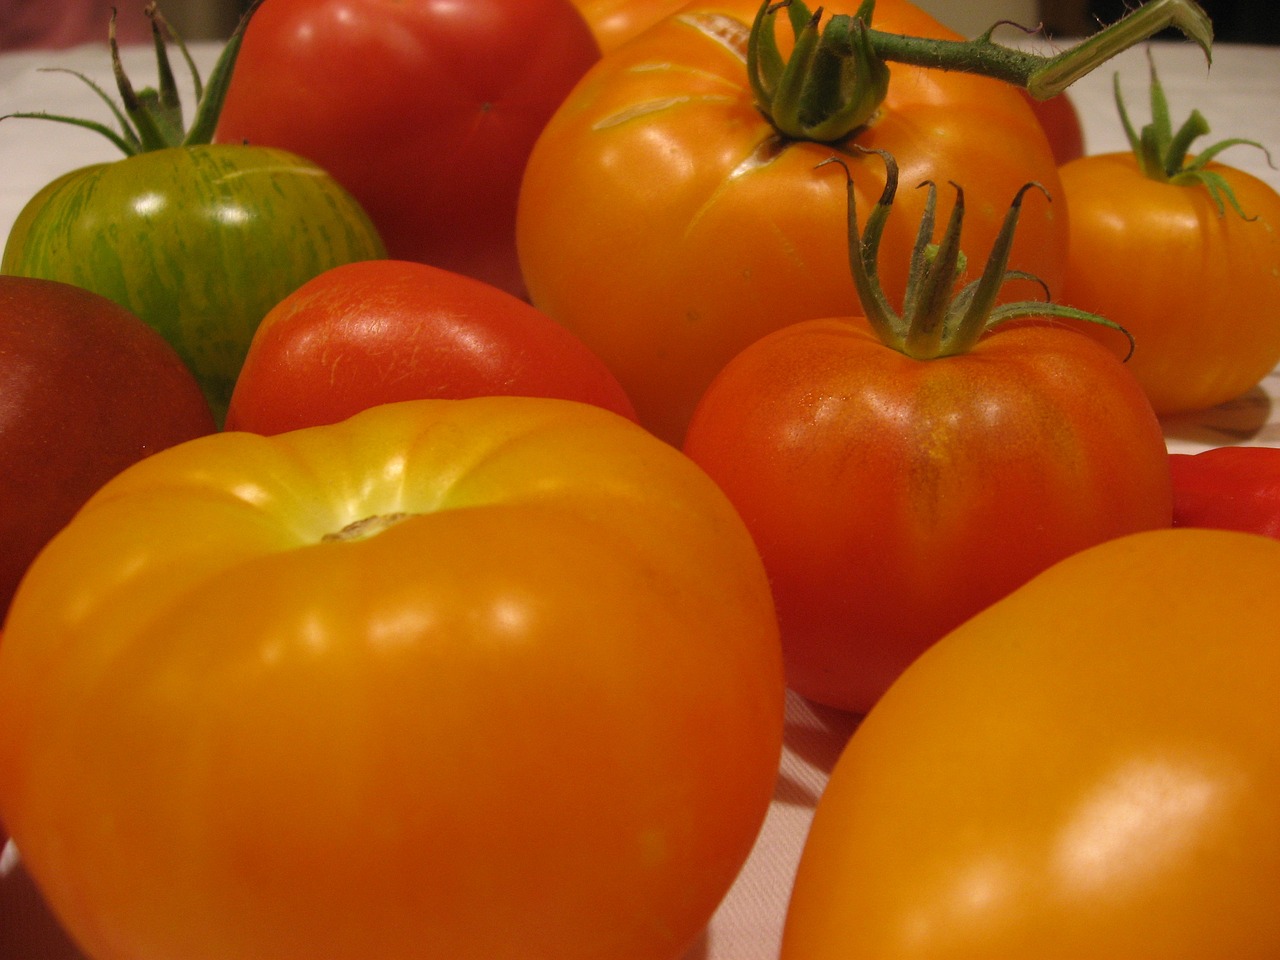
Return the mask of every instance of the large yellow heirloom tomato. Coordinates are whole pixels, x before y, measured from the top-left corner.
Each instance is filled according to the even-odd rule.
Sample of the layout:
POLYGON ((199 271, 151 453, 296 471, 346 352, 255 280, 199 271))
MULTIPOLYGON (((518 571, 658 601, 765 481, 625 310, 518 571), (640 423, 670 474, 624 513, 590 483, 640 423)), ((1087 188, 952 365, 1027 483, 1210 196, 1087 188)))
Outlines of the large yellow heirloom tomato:
POLYGON ((679 453, 617 415, 572 401, 489 398, 377 406, 342 423, 269 437, 225 432, 160 453, 108 484, 40 555, 19 589, 0 646, 0 814, 55 912, 95 960, 392 960, 422 958, 671 960, 697 937, 749 852, 771 797, 780 751, 784 689, 776 625, 762 565, 740 520, 710 480, 679 453))
POLYGON ((1062 562, 948 635, 907 670, 851 738, 820 802, 800 864, 784 935, 782 960, 1060 960, 1258 960, 1280 956, 1280 726, 1275 705, 1280 669, 1280 542, 1237 532, 1179 529, 1135 534, 1089 549, 1062 562))

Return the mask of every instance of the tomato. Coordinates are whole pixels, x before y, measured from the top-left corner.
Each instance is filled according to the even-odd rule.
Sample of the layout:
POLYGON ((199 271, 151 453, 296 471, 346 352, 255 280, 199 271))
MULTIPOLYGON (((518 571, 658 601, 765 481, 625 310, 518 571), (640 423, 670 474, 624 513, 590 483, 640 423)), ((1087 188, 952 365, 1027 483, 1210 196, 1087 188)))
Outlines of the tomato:
POLYGON ((500 397, 378 405, 343 422, 269 437, 227 431, 166 450, 121 473, 46 547, 17 594, 0 648, 0 814, 51 906, 91 956, 131 959, 343 958, 649 958, 678 956, 701 931, 749 852, 771 799, 780 753, 785 689, 769 587, 749 534, 716 486, 682 455, 621 416, 567 400, 500 397))
POLYGON ((217 140, 281 147, 315 160, 350 190, 370 214, 393 258, 426 262, 478 278, 516 294, 524 294, 513 241, 516 203, 521 174, 535 138, 568 91, 600 54, 589 28, 570 0, 467 0, 466 4, 436 0, 271 0, 254 18, 247 31, 216 135, 217 140))
POLYGON ((864 713, 919 654, 948 631, 1061 558, 1106 539, 1171 523, 1171 483, 1166 447, 1159 423, 1136 380, 1103 347, 1048 319, 1074 312, 1041 301, 995 304, 1026 187, 1009 207, 1009 228, 993 248, 979 284, 959 288, 964 195, 961 189, 935 253, 927 258, 933 216, 920 221, 902 313, 890 307, 877 280, 882 239, 891 223, 899 172, 892 157, 885 157, 889 187, 862 231, 857 223, 856 184, 849 178, 851 271, 865 308, 862 315, 798 322, 765 336, 734 357, 711 383, 692 417, 683 450, 714 478, 740 512, 760 550, 774 590, 790 686, 823 705, 864 713))
MULTIPOLYGON (((1196 113, 1175 139, 1158 79, 1152 71, 1153 129, 1163 127, 1163 134, 1143 136, 1143 143, 1169 143, 1167 156, 1148 155, 1123 114, 1135 151, 1084 157, 1061 169, 1063 196, 1070 210, 1070 248, 1062 300, 1109 317, 1129 330, 1137 345, 1130 364, 1159 414, 1171 414, 1203 409, 1231 400, 1253 388, 1280 362, 1280 326, 1275 321, 1275 307, 1280 301, 1280 195, 1260 178, 1210 159, 1233 140, 1206 149, 1196 158, 1185 156, 1190 137, 1180 135, 1205 121, 1196 113)), ((1090 328, 1089 332, 1104 339, 1109 335, 1090 328)), ((1109 341, 1118 351, 1128 345, 1109 341)))
POLYGON ((267 434, 338 421, 377 403, 424 398, 457 398, 502 394, 561 397, 600 405, 632 419, 636 417, 630 401, 604 363, 568 332, 522 300, 475 279, 416 262, 375 260, 336 267, 309 281, 271 310, 257 329, 231 399, 226 427, 267 434))
MULTIPOLYGON (((212 74, 189 131, 175 129, 164 105, 177 100, 163 42, 156 45, 166 83, 155 111, 131 111, 125 137, 96 125, 128 154, 124 159, 73 170, 43 187, 23 208, 10 231, 0 266, 2 273, 61 281, 96 292, 132 311, 160 332, 195 373, 220 423, 255 327, 271 307, 300 284, 331 266, 384 255, 382 242, 359 204, 317 165, 285 151, 245 145, 210 145, 201 138, 220 105, 218 96, 235 61, 237 31, 212 74)), ((122 102, 137 98, 121 68, 118 75, 122 102)))
POLYGON ((1280 544, 1262 537, 1223 531, 1167 530, 1114 540, 1068 558, 946 637, 912 665, 853 734, 818 805, 801 858, 782 941, 781 960, 854 960, 890 957, 1187 960, 1211 957, 1257 960, 1280 955, 1280 921, 1274 908, 1275 877, 1280 876, 1280 739, 1272 705, 1279 680, 1280 544))
POLYGON ((1175 526, 1206 527, 1256 533, 1280 539, 1280 447, 1229 446, 1212 448, 1195 454, 1169 454, 1174 496, 1173 522, 1175 526))
POLYGON ((690 0, 574 0, 574 4, 589 24, 601 50, 606 53, 687 4, 690 0))
MULTIPOLYGON (((906 183, 962 181, 971 199, 965 249, 989 250, 1010 196, 1027 181, 1037 180, 1058 197, 1057 169, 1043 132, 1018 89, 984 77, 894 64, 883 105, 870 123, 836 145, 780 137, 756 106, 745 63, 748 26, 759 4, 750 0, 715 3, 705 0, 663 20, 595 65, 554 115, 532 151, 521 190, 516 239, 532 303, 577 334, 612 367, 635 404, 643 424, 678 444, 696 402, 719 369, 750 342, 790 322, 842 314, 858 303, 846 262, 843 180, 813 167, 837 152, 854 168, 861 201, 873 199, 885 185, 881 162, 854 151, 853 146, 884 148, 899 158, 906 183)), ((1038 194, 1028 198, 1012 266, 1037 274, 1055 291, 1064 265, 1067 235, 1064 210, 1038 194)), ((934 37, 957 37, 905 0, 880 0, 873 23, 879 30, 934 37)), ((902 295, 906 256, 890 256, 884 279, 891 298, 902 295)), ((885 245, 903 255, 910 249, 912 232, 895 230, 885 245)), ((925 191, 911 191, 901 206, 919 215, 925 191)), ((826 6, 828 14, 855 11, 851 0, 826 6)))
POLYGON ((778 331, 747 348, 712 382, 690 426, 684 450, 718 482, 743 516, 763 556, 775 593, 791 687, 821 704, 865 712, 910 662, 939 637, 1054 562, 1103 539, 1171 523, 1171 493, 1163 436, 1137 383, 1105 349, 1067 329, 1033 325, 991 333, 968 354, 920 362, 885 347, 855 318, 803 322, 778 331))
POLYGON ((1082 124, 1077 110, 1069 94, 1064 93, 1042 100, 1028 95, 1027 100, 1046 134, 1056 162, 1061 165, 1081 157, 1085 154, 1085 148, 1082 124))
POLYGON ((214 144, 146 153, 124 160, 79 169, 50 182, 23 208, 8 238, 1 269, 7 274, 56 280, 96 292, 131 310, 163 334, 196 375, 220 420, 257 324, 275 303, 308 279, 334 265, 383 255, 377 234, 351 197, 314 165, 282 150, 214 144))
MULTIPOLYGON (((1149 180, 1129 153, 1085 157, 1062 168, 1063 195, 1071 211, 1071 252, 1062 300, 1115 319, 1133 335, 1137 344, 1130 365, 1159 413, 1168 414, 1204 409, 1231 400, 1257 385, 1280 361, 1280 327, 1273 320, 1280 293, 1280 196, 1266 183, 1245 172, 1214 163, 1209 168, 1229 181, 1249 219, 1218 209, 1207 189, 1149 180)), ((1120 351, 1126 346, 1107 333, 1093 332, 1120 351)))
POLYGON ((38 551, 103 483, 132 463, 163 448, 215 431, 214 419, 193 376, 165 340, 133 314, 101 296, 73 286, 50 281, 0 276, 0 464, 0 604, 0 622, 24 571, 38 551))

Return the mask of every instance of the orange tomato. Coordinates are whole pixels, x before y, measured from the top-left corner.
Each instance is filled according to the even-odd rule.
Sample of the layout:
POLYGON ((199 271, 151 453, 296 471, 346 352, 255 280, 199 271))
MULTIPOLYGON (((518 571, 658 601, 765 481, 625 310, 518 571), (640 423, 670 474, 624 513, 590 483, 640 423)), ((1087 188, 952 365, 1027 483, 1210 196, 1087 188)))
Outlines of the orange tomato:
POLYGON ((602 52, 608 52, 663 18, 675 12, 690 0, 572 0, 588 23, 602 52))
POLYGON ((912 665, 855 732, 833 772, 804 847, 785 928, 781 960, 857 960, 893 957, 945 960, 1125 958, 1129 960, 1262 960, 1280 955, 1280 916, 1274 907, 1280 869, 1280 736, 1274 705, 1280 670, 1280 542, 1237 532, 1180 529, 1134 534, 1073 555, 947 636, 912 665))
POLYGON ((0 815, 53 909, 92 957, 107 960, 501 958, 648 960, 678 956, 704 927, 750 850, 771 798, 780 752, 784 686, 768 582, 747 531, 717 487, 687 459, 624 418, 581 402, 502 397, 378 405, 342 423, 268 437, 229 431, 169 449, 120 474, 45 548, 17 593, 0 647, 0 815))
MULTIPOLYGON (((720 368, 752 341, 793 321, 850 313, 859 303, 848 271, 844 176, 815 166, 839 152, 853 168, 861 206, 868 210, 884 186, 883 162, 853 151, 854 145, 887 150, 899 159, 904 184, 963 182, 970 207, 962 242, 967 250, 988 251, 1015 192, 1034 179, 1058 197, 1057 167, 1043 131, 1019 90, 991 79, 894 64, 883 107, 868 125, 837 145, 783 140, 755 106, 744 59, 748 26, 759 5, 749 0, 701 0, 659 23, 596 63, 561 106, 538 139, 525 172, 517 221, 517 245, 533 303, 572 330, 613 368, 648 428, 678 443, 697 400, 720 368)), ((1010 267, 1038 274, 1056 292, 1066 256, 1066 212, 1038 193, 1027 196, 1010 267)), ((926 36, 956 37, 906 0, 881 0, 872 23, 877 29, 926 36)), ((884 283, 892 298, 901 295, 915 227, 889 226, 884 283)), ((901 223, 917 224, 925 203, 925 191, 910 189, 900 195, 901 223)), ((826 7, 828 13, 853 13, 858 4, 845 0, 826 7)), ((1009 296, 1038 295, 1029 285, 1009 296)), ((777 26, 780 37, 788 33, 784 14, 777 26)))
MULTIPOLYGON (((1270 185, 1248 173, 1214 162, 1208 168, 1229 182, 1245 215, 1218 207, 1204 185, 1180 185, 1148 178, 1130 152, 1083 157, 1061 168, 1062 196, 1070 212, 1068 261, 1060 301, 1113 319, 1131 333, 1136 345, 1129 364, 1160 415, 1205 409, 1232 399, 1254 387, 1280 362, 1280 324, 1275 321, 1280 298, 1280 196, 1270 185)), ((1123 355, 1129 343, 1113 332, 1087 325, 1085 330, 1123 355)))

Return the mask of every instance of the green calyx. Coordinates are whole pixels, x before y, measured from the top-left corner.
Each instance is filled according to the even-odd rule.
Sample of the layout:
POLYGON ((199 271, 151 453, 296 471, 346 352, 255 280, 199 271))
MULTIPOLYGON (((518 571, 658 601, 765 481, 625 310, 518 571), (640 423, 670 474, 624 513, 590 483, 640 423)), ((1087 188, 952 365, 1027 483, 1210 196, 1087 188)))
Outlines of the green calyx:
POLYGON ((122 67, 116 36, 116 16, 113 8, 108 36, 113 72, 120 98, 119 105, 93 80, 79 72, 54 68, 50 71, 70 73, 89 86, 111 111, 119 126, 119 131, 97 121, 38 112, 17 112, 4 117, 45 119, 83 127, 105 136, 127 156, 174 147, 207 144, 212 141, 248 21, 263 0, 252 0, 215 64, 208 81, 204 84, 183 40, 151 2, 144 10, 150 21, 158 68, 158 86, 135 90, 122 67), (190 127, 186 127, 182 107, 170 61, 167 44, 170 39, 176 44, 191 74, 197 101, 196 110, 190 127))
POLYGON ((1248 145, 1262 150, 1271 164, 1271 155, 1263 145, 1255 141, 1241 138, 1228 138, 1213 144, 1193 156, 1190 152, 1192 142, 1209 133, 1209 124, 1198 110, 1194 110, 1178 130, 1174 131, 1168 104, 1152 58, 1148 50, 1150 65, 1150 101, 1152 120, 1139 131, 1134 128, 1125 105, 1118 73, 1114 76, 1114 95, 1121 121, 1134 154, 1143 173, 1151 179, 1178 185, 1201 186, 1208 190, 1220 214, 1225 214, 1227 204, 1240 216, 1249 219, 1241 208, 1232 188, 1222 175, 1208 168, 1209 163, 1231 146, 1248 145))
POLYGON ((823 8, 811 11, 803 0, 763 0, 752 25, 747 51, 748 77, 758 108, 784 138, 829 143, 842 141, 871 121, 887 94, 891 62, 993 77, 1025 89, 1039 99, 1048 99, 1120 52, 1171 26, 1181 31, 1210 55, 1213 28, 1208 15, 1192 0, 1151 0, 1092 36, 1051 57, 997 44, 990 39, 998 23, 977 39, 960 41, 910 37, 872 29, 875 0, 863 0, 856 13, 832 15, 822 24, 823 8), (783 56, 776 37, 776 15, 785 8, 795 40, 789 56, 783 56))
POLYGON ((957 290, 965 263, 959 242, 964 213, 964 192, 954 184, 956 200, 940 241, 933 243, 937 195, 935 183, 922 184, 929 192, 910 260, 908 277, 901 312, 893 310, 878 279, 879 244, 898 188, 898 164, 888 152, 854 147, 857 151, 881 155, 887 167, 885 187, 866 223, 865 231, 859 228, 853 180, 844 161, 835 156, 819 164, 838 163, 846 173, 850 268, 864 314, 882 343, 915 359, 928 360, 968 353, 985 333, 1006 321, 1029 317, 1058 317, 1095 323, 1114 329, 1128 337, 1132 353, 1133 338, 1118 324, 1092 313, 1045 301, 1021 301, 997 304, 999 291, 1008 280, 1019 279, 1044 283, 1026 272, 1007 269, 1023 198, 1030 189, 1044 190, 1038 183, 1027 183, 1015 195, 980 277, 957 290))

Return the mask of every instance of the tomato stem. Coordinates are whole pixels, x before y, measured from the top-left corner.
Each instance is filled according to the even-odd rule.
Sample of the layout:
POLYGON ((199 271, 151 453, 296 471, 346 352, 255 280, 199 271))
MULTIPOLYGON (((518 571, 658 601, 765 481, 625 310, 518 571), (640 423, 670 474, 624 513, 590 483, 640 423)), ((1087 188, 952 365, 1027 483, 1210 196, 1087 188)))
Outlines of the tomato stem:
POLYGON ((897 191, 899 172, 895 159, 887 151, 852 146, 855 151, 878 154, 886 164, 886 184, 863 230, 859 227, 854 182, 846 161, 835 155, 818 165, 837 163, 845 170, 850 270, 866 320, 882 343, 915 359, 928 360, 968 353, 989 330, 1009 320, 1028 317, 1059 317, 1095 323, 1117 330, 1129 338, 1131 355, 1134 340, 1122 326, 1100 316, 1045 300, 997 304, 999 290, 1011 279, 1031 280, 1045 285, 1030 273, 1008 270, 1008 262, 1024 196, 1031 189, 1045 190, 1038 182, 1023 185, 1013 199, 980 277, 955 291, 966 266, 959 242, 964 214, 964 190, 953 182, 956 198, 940 241, 932 243, 938 186, 930 181, 920 184, 929 191, 912 253, 901 313, 892 309, 878 278, 878 247, 897 191))
POLYGON ((1055 55, 1047 56, 998 44, 991 39, 997 23, 977 39, 961 41, 898 35, 871 28, 875 0, 865 0, 854 15, 836 14, 821 25, 822 9, 812 12, 803 0, 763 0, 753 22, 747 50, 748 75, 758 107, 782 135, 791 139, 834 143, 845 139, 873 118, 888 90, 890 62, 943 70, 981 74, 1021 87, 1040 100, 1050 98, 1120 52, 1171 26, 1180 30, 1211 57, 1212 23, 1201 7, 1192 0, 1152 0, 1092 36, 1055 55), (795 41, 790 57, 782 56, 775 36, 777 11, 786 9, 795 41))
POLYGON ((1263 150, 1269 165, 1274 166, 1270 152, 1259 142, 1241 138, 1228 138, 1213 144, 1194 156, 1190 156, 1191 143, 1210 132, 1209 123, 1198 110, 1194 110, 1178 130, 1174 131, 1167 101, 1155 67, 1154 58, 1148 49, 1150 69, 1150 101, 1152 120, 1138 131, 1130 119, 1123 97, 1118 72, 1113 79, 1114 96, 1121 122, 1135 157, 1144 175, 1152 179, 1177 185, 1200 186, 1209 192, 1220 214, 1224 216, 1228 203, 1235 213, 1245 219, 1255 219, 1245 214, 1227 180, 1207 165, 1222 152, 1232 146, 1247 145, 1263 150))
POLYGON ((42 119, 83 127, 106 137, 127 156, 173 147, 209 144, 213 138, 245 31, 250 19, 263 0, 251 0, 215 64, 206 87, 182 38, 159 12, 154 2, 144 9, 150 20, 157 61, 158 87, 135 90, 122 65, 116 35, 116 14, 113 8, 108 27, 108 41, 113 73, 120 99, 119 107, 98 84, 77 71, 54 68, 51 72, 68 73, 85 83, 110 109, 119 127, 118 131, 99 121, 34 111, 15 112, 0 117, 42 119), (190 71, 197 102, 191 128, 184 129, 183 112, 167 49, 168 39, 176 43, 190 71))

